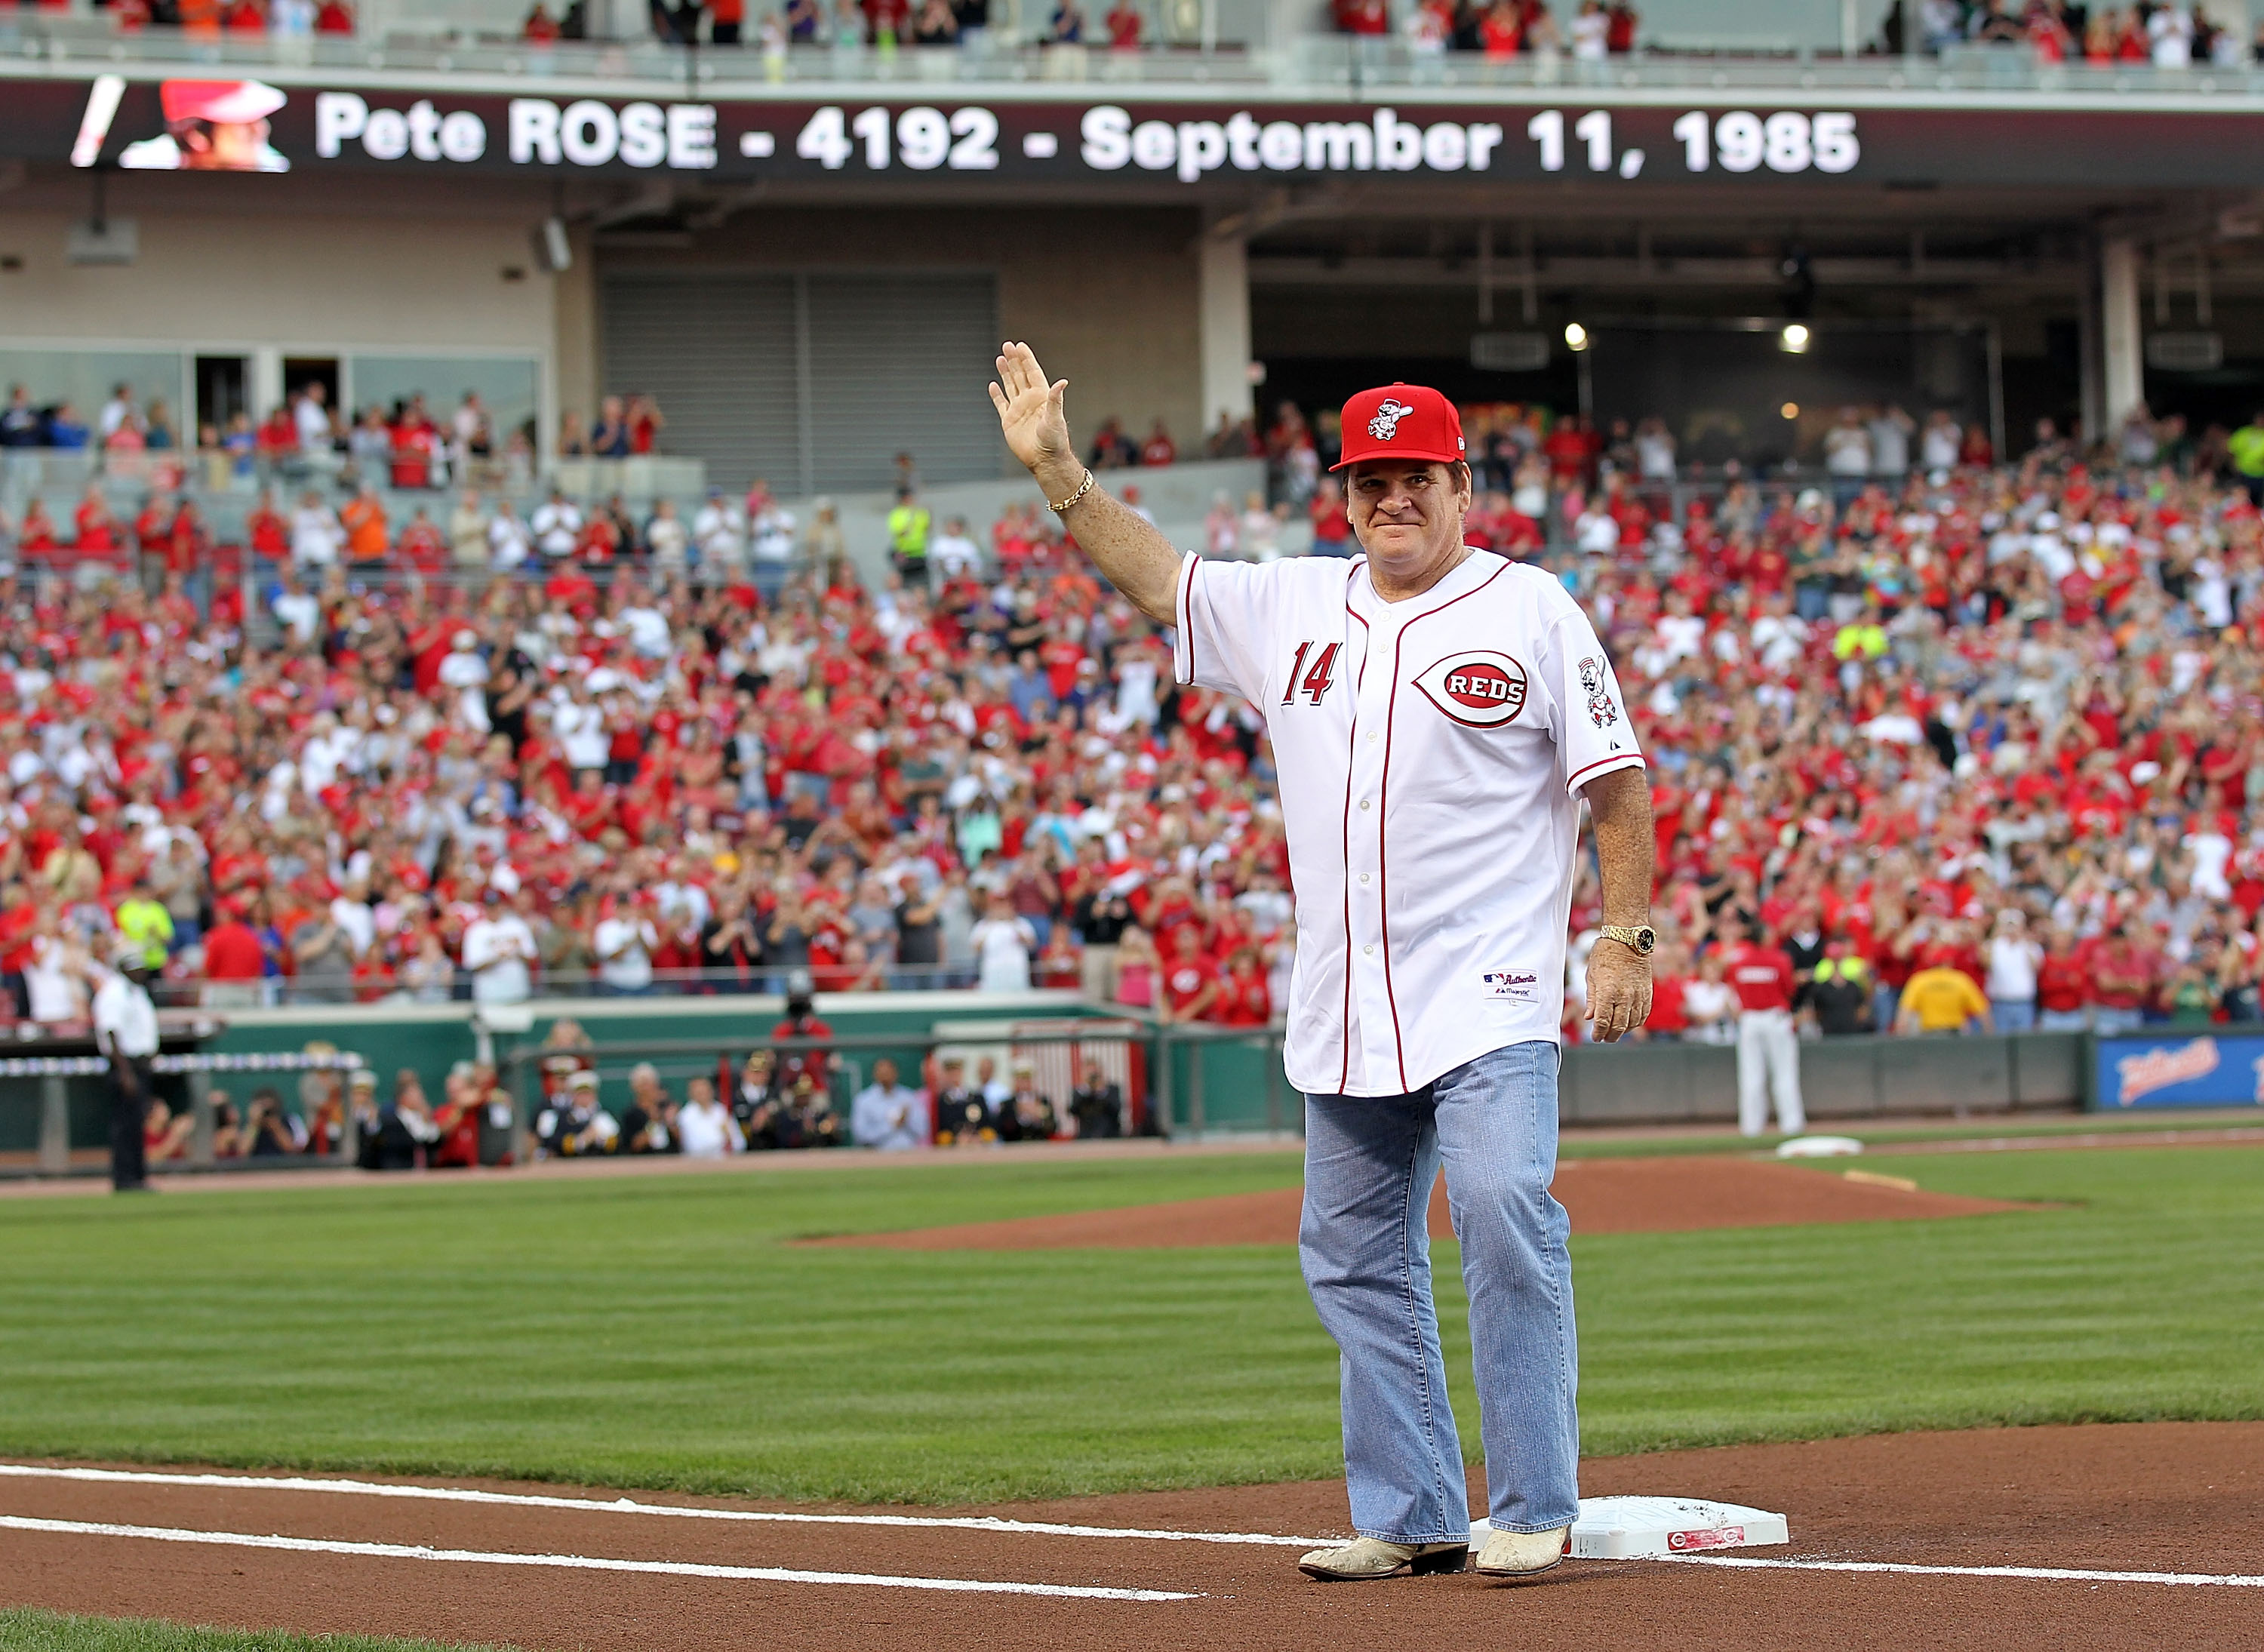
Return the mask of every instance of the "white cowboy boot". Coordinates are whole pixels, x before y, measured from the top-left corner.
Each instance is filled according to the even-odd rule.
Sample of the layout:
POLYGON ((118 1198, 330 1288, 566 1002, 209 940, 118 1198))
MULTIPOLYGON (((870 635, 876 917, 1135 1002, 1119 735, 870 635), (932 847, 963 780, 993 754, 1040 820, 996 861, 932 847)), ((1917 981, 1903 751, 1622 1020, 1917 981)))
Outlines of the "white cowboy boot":
POLYGON ((1361 1536, 1339 1547, 1311 1550, 1302 1557, 1298 1568, 1308 1576, 1324 1581, 1354 1581, 1389 1577, 1404 1573, 1418 1576, 1439 1573, 1457 1573, 1464 1569, 1468 1555, 1467 1543, 1443 1541, 1413 1546, 1361 1536))

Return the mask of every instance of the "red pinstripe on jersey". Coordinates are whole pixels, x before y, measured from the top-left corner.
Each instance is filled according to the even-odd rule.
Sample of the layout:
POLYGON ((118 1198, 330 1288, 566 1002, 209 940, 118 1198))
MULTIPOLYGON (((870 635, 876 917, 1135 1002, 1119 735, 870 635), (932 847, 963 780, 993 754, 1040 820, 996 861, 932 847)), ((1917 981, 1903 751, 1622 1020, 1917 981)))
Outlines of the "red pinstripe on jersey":
MULTIPOLYGON (((1343 811, 1342 882, 1344 889, 1344 1004, 1339 1030, 1342 1055, 1339 1094, 1344 1094, 1349 1077, 1352 933, 1350 924, 1349 822, 1352 808, 1353 755, 1355 750, 1360 690, 1364 679, 1368 648, 1365 640, 1361 663, 1356 676, 1347 737, 1348 743, 1343 811)), ((1348 617, 1362 625, 1364 632, 1373 634, 1368 623, 1350 606, 1349 591, 1365 559, 1356 559, 1347 576, 1346 611, 1348 617)))

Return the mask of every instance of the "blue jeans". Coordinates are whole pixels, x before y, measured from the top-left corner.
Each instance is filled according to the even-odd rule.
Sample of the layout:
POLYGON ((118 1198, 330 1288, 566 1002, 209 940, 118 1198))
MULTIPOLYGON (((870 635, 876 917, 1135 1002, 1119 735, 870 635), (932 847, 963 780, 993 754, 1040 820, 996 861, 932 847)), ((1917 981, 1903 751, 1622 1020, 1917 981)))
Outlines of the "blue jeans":
POLYGON ((2036 1009, 2034 1001, 2006 1000, 1993 1005, 1993 1017, 1998 1032, 2007 1033, 2025 1032, 2035 1029, 2036 1023, 2036 1009))
POLYGON ((1508 1531, 1549 1531, 1571 1524, 1578 1513, 1577 1357, 1565 1212, 1549 1192, 1556 1159, 1558 1048, 1537 1040, 1500 1048, 1454 1069, 1412 1095, 1385 1098, 1308 1097, 1305 1194, 1300 1242, 1303 1274, 1323 1324, 1340 1349, 1342 1426, 1353 1525, 1361 1534, 1403 1543, 1466 1540, 1470 1526, 1462 1448, 1448 1399, 1431 1283, 1426 1212, 1442 1164, 1455 1228, 1462 1246, 1492 1524, 1508 1531))

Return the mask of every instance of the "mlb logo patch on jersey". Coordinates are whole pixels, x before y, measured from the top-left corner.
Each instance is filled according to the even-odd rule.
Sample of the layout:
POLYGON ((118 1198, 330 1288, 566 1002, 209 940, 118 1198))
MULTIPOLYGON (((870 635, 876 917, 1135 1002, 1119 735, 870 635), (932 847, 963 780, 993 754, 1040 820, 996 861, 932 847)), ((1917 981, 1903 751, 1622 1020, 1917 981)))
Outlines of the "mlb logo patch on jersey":
POLYGON ((1488 650, 1463 650, 1440 659, 1416 677, 1413 683, 1448 717, 1468 727, 1491 728, 1512 722, 1522 710, 1527 697, 1528 678, 1523 666, 1506 654, 1488 650))
POLYGON ((1522 1003, 1537 1003, 1539 977, 1535 971, 1513 969, 1483 973, 1482 981, 1489 996, 1522 1003))

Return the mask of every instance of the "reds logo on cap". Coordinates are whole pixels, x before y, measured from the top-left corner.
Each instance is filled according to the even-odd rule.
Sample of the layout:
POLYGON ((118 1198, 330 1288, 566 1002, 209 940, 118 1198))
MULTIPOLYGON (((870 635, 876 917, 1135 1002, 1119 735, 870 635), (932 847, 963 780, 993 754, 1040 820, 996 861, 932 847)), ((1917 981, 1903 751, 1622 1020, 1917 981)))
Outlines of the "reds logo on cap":
POLYGON ((1377 439, 1389 441, 1394 438, 1400 421, 1414 411, 1412 408, 1397 400, 1386 399, 1379 407, 1375 415, 1368 423, 1368 428, 1370 435, 1377 439))
POLYGON ((1414 677, 1414 684, 1448 718, 1470 728, 1494 728, 1507 724, 1520 715, 1527 696, 1527 677, 1523 667, 1509 655, 1490 650, 1466 650, 1445 656, 1414 677))
POLYGON ((1346 441, 1337 470, 1370 458, 1455 463, 1463 460, 1466 447, 1455 405, 1439 391, 1425 387, 1397 383, 1356 394, 1344 404, 1340 424, 1346 441))

